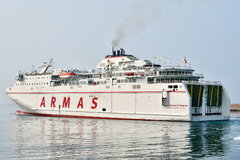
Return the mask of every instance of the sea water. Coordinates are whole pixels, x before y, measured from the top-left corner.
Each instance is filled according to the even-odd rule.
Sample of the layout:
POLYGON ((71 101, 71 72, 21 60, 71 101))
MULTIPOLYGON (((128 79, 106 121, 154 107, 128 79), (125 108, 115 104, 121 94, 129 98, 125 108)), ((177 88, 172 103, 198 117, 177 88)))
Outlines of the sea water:
POLYGON ((141 121, 119 120, 83 119, 46 117, 17 115, 14 113, 19 107, 15 105, 0 105, 0 159, 22 159, 26 160, 39 159, 102 159, 112 159, 116 160, 121 159, 236 159, 240 159, 240 113, 231 113, 231 121, 205 122, 187 122, 141 121))

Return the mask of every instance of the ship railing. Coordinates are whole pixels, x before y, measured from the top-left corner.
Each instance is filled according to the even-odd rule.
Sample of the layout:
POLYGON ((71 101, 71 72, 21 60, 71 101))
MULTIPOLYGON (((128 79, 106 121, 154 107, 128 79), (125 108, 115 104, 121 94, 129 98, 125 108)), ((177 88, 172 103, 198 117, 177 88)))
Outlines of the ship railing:
MULTIPOLYGON (((160 81, 156 80, 154 83, 154 81, 150 82, 147 83, 153 83, 151 84, 156 83, 181 83, 185 82, 183 83, 193 82, 189 80, 190 81, 184 81, 180 79, 181 80, 177 79, 165 79, 160 81)), ((195 83, 198 84, 199 86, 199 83, 195 83)))
POLYGON ((191 75, 198 77, 204 77, 202 73, 194 73, 191 75))
POLYGON ((192 115, 202 115, 202 107, 192 107, 192 115))
POLYGON ((40 73, 36 72, 33 72, 29 73, 24 73, 25 76, 32 76, 45 75, 51 75, 53 73, 51 72, 40 73))
POLYGON ((189 84, 193 84, 200 85, 198 84, 205 85, 222 85, 220 81, 182 81, 185 83, 189 84))
POLYGON ((221 114, 222 112, 222 107, 214 106, 207 106, 206 109, 206 114, 221 114))
MULTIPOLYGON (((191 73, 180 73, 182 74, 176 73, 163 73, 165 74, 160 74, 158 75, 159 77, 164 76, 181 76, 179 77, 184 76, 189 76, 200 77, 204 77, 203 74, 191 73)), ((149 76, 156 75, 153 73, 148 73, 146 73, 151 75, 149 76)))
POLYGON ((192 69, 191 66, 187 66, 177 65, 162 65, 161 68, 164 69, 174 69, 172 68, 177 69, 192 69))

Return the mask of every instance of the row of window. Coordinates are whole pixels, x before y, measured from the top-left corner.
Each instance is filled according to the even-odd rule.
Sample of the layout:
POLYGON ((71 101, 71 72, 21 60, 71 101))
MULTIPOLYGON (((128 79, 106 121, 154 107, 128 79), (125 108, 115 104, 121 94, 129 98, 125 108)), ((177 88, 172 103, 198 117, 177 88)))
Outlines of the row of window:
MULTIPOLYGON (((87 81, 78 81, 80 82, 76 81, 65 82, 57 81, 53 81, 53 84, 51 84, 55 86, 58 85, 65 84, 65 85, 69 84, 70 85, 106 85, 107 83, 107 81, 97 81, 89 80, 87 81)), ((120 79, 122 80, 117 80, 117 83, 136 83, 137 80, 135 79, 120 79)))
POLYGON ((180 82, 181 83, 183 81, 196 81, 199 79, 195 78, 178 78, 174 79, 170 78, 161 78, 163 79, 158 78, 154 78, 150 77, 151 78, 148 78, 147 82, 151 84, 154 83, 176 83, 180 82))
POLYGON ((48 85, 50 83, 46 82, 40 82, 42 83, 38 82, 40 83, 16 83, 16 86, 31 85, 48 85))
POLYGON ((100 78, 102 76, 99 74, 92 74, 94 75, 88 74, 90 75, 81 75, 78 77, 83 78, 87 78, 85 79, 90 78, 100 78))
POLYGON ((124 76, 124 73, 112 73, 112 76, 124 76))
POLYGON ((141 89, 141 85, 133 85, 132 88, 135 89, 141 89))
MULTIPOLYGON (((95 81, 97 82, 93 81, 89 80, 91 81, 81 81, 78 83, 79 82, 75 83, 71 83, 71 84, 82 85, 88 85, 86 84, 91 85, 106 85, 107 83, 107 81, 95 81)), ((138 80, 134 79, 120 79, 122 80, 117 80, 117 83, 134 83, 138 80)))
MULTIPOLYGON (((159 71, 159 75, 179 75, 188 74, 192 74, 192 71, 159 71)), ((44 77, 46 76, 42 77, 37 76, 39 77, 26 77, 25 79, 48 79, 51 77, 49 76, 44 77)), ((101 76, 99 75, 83 75, 80 77, 85 78, 98 78, 101 76)), ((112 76, 125 76, 125 73, 113 73, 112 76)))
POLYGON ((31 79, 46 79, 44 78, 49 79, 51 77, 48 76, 46 77, 27 77, 25 78, 26 80, 31 79))
POLYGON ((88 85, 86 84, 91 85, 102 85, 107 84, 107 81, 94 81, 90 80, 88 81, 82 81, 75 83, 78 85, 88 85))
POLYGON ((122 80, 117 80, 117 83, 134 83, 138 80, 134 79, 120 79, 122 80))
POLYGON ((181 75, 188 74, 192 74, 192 71, 159 71, 159 75, 181 75))
POLYGON ((168 85, 168 88, 171 89, 177 89, 178 87, 178 85, 168 85))
MULTIPOLYGON (((107 83, 107 81, 93 81, 89 80, 91 81, 81 81, 78 83, 79 82, 73 83, 70 84, 83 85, 88 85, 86 84, 91 85, 106 85, 107 83)), ((134 79, 120 79, 122 80, 117 80, 117 83, 134 83, 138 80, 134 79)))

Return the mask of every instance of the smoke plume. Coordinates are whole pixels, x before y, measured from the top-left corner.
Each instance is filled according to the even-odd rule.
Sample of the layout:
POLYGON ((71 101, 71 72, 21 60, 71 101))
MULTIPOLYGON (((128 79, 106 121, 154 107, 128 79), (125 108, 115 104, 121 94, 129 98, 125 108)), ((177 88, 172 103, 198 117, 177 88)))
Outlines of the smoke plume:
POLYGON ((125 41, 131 36, 137 35, 137 34, 143 30, 153 22, 154 18, 156 15, 154 14, 154 10, 149 4, 143 3, 139 3, 132 5, 129 9, 129 13, 128 11, 127 16, 118 27, 114 38, 112 42, 112 46, 114 47, 118 47, 125 41))

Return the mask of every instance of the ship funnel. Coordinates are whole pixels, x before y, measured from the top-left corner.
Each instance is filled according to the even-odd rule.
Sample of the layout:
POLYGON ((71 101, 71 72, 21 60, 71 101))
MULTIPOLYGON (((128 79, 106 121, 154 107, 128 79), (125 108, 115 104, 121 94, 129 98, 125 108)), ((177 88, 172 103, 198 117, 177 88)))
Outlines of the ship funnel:
POLYGON ((121 56, 121 54, 120 50, 117 50, 117 56, 121 56))
POLYGON ((121 56, 125 56, 126 54, 125 55, 125 50, 123 48, 117 49, 115 50, 113 46, 112 49, 112 57, 121 56))
POLYGON ((116 50, 115 52, 114 47, 112 47, 112 56, 115 57, 116 55, 116 50))
POLYGON ((120 50, 122 56, 125 56, 125 50, 122 48, 120 48, 121 52, 120 50))
POLYGON ((127 55, 125 54, 125 50, 122 48, 115 50, 113 46, 112 48, 112 57, 119 56, 123 56, 127 55))

